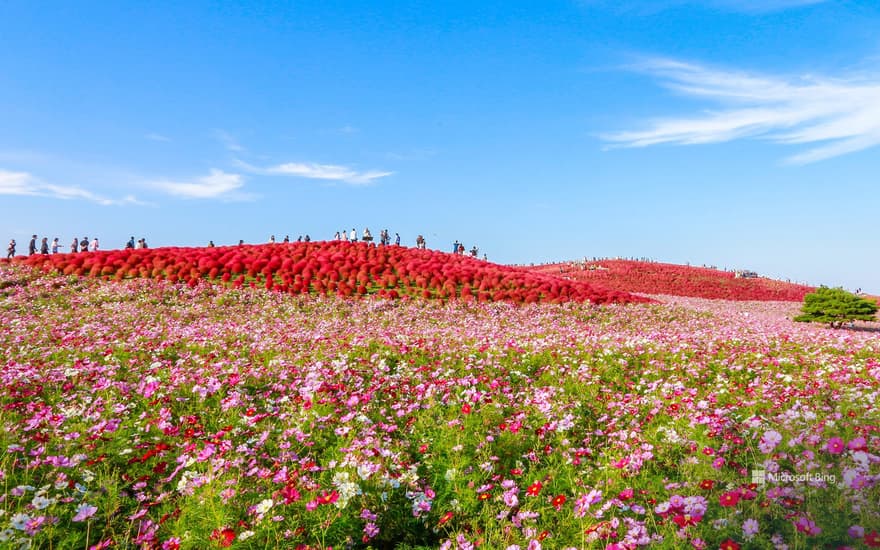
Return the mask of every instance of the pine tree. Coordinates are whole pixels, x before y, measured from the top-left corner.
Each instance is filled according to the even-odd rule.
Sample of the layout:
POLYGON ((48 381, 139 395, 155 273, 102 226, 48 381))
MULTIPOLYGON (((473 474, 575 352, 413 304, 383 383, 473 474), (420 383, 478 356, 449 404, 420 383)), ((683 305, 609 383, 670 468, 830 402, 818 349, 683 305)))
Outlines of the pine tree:
POLYGON ((813 322, 828 323, 833 328, 841 328, 844 323, 856 320, 874 321, 878 307, 876 303, 848 292, 840 288, 830 288, 822 286, 812 293, 808 294, 804 297, 804 304, 802 308, 802 314, 793 319, 799 322, 813 322))

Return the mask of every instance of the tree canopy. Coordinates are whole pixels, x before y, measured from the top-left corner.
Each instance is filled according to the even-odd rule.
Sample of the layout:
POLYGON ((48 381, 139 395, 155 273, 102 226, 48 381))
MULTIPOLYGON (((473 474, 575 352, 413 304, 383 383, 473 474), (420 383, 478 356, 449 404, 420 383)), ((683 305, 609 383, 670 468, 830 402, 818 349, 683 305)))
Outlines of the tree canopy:
POLYGON ((812 293, 805 295, 801 315, 796 316, 794 320, 800 322, 812 322, 829 323, 832 328, 840 328, 844 323, 857 320, 874 321, 878 306, 874 301, 863 298, 839 288, 830 288, 822 286, 812 293))

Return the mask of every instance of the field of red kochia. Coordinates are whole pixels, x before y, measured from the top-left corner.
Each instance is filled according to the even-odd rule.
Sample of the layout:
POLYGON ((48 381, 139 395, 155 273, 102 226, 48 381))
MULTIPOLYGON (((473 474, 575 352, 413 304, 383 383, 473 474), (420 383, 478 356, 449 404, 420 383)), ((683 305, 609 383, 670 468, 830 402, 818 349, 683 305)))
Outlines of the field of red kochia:
POLYGON ((68 275, 99 277, 107 279, 149 278, 194 286, 207 281, 219 282, 233 287, 256 286, 292 294, 334 294, 345 297, 372 294, 392 299, 409 297, 472 300, 487 302, 509 301, 518 303, 561 302, 622 303, 647 301, 624 291, 607 289, 591 282, 568 280, 552 275, 499 265, 464 256, 397 246, 382 246, 334 241, 323 242, 272 244, 201 248, 168 247, 151 249, 119 250, 19 257, 13 260, 49 272, 55 271, 68 275))
POLYGON ((773 301, 802 301, 805 294, 814 291, 813 287, 764 278, 737 278, 733 272, 715 269, 662 263, 625 260, 601 260, 582 264, 551 264, 528 268, 531 272, 555 275, 574 281, 582 281, 601 286, 606 289, 638 293, 685 296, 711 299, 773 301))

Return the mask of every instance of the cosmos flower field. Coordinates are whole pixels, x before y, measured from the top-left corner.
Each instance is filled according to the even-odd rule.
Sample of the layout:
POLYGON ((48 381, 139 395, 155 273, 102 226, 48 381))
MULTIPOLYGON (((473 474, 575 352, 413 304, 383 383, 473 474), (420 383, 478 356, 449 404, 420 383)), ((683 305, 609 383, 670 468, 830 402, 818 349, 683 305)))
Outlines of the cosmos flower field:
POLYGON ((654 296, 654 302, 597 305, 586 302, 524 304, 471 300, 428 301, 277 292, 258 287, 176 283, 148 278, 114 280, 54 273, 6 262, 0 271, 0 547, 19 548, 478 548, 522 550, 584 548, 880 548, 880 413, 880 341, 876 332, 834 330, 789 321, 799 307, 795 302, 740 302, 654 296))

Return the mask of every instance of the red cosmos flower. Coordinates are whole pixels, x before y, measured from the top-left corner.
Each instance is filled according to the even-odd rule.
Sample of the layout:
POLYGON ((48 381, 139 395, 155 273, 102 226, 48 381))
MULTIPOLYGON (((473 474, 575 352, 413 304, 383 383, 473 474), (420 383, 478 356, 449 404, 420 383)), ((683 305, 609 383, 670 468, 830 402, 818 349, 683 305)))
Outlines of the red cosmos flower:
POLYGON ((704 490, 711 490, 714 486, 714 481, 710 479, 704 479, 704 480, 700 482, 699 487, 704 490))
POLYGON ((317 501, 319 505, 326 504, 331 504, 336 502, 339 498, 339 493, 334 490, 329 492, 325 491, 316 497, 316 501, 317 501))
POLYGON ((875 530, 865 535, 863 540, 866 546, 873 548, 880 548, 880 533, 875 530))
POLYGON ((722 494, 719 498, 720 504, 727 507, 734 506, 739 502, 740 496, 739 492, 735 491, 730 491, 722 494))
POLYGON ((300 500, 301 496, 299 492, 292 483, 289 483, 279 491, 284 500, 284 504, 288 505, 300 500))
POLYGON ((524 471, 518 468, 513 468, 510 470, 510 474, 516 476, 522 475, 523 472, 524 471))
POLYGON ((442 516, 438 522, 438 526, 444 524, 454 517, 454 513, 452 511, 448 511, 442 516))
POLYGON ((461 408, 461 412, 466 415, 471 413, 471 408, 470 404, 466 403, 464 404, 463 404, 461 408))
POLYGON ((487 492, 485 492, 478 495, 478 500, 483 501, 488 500, 490 497, 491 499, 491 494, 487 492))
POLYGON ((627 501, 633 498, 634 494, 633 488, 629 488, 624 490, 619 493, 618 498, 623 501, 627 501))
POLYGON ((545 530, 538 535, 538 539, 539 541, 543 541, 545 539, 550 535, 549 531, 545 530))
POLYGON ((673 518, 673 522, 681 528, 686 528, 684 527, 695 525, 700 522, 703 516, 694 516, 682 514, 678 514, 673 518))
POLYGON ((212 533, 210 539, 215 541, 222 547, 230 547, 235 538, 235 532, 230 528, 226 527, 221 530, 215 529, 212 533))
POLYGON ((552 499, 551 503, 557 511, 564 505, 567 499, 566 495, 560 494, 552 499))
POLYGON ((531 485, 527 488, 527 494, 533 496, 537 496, 540 492, 543 486, 540 481, 536 481, 531 485))
POLYGON ((719 550, 740 550, 740 545, 736 542, 731 539, 727 539, 720 544, 719 550))

